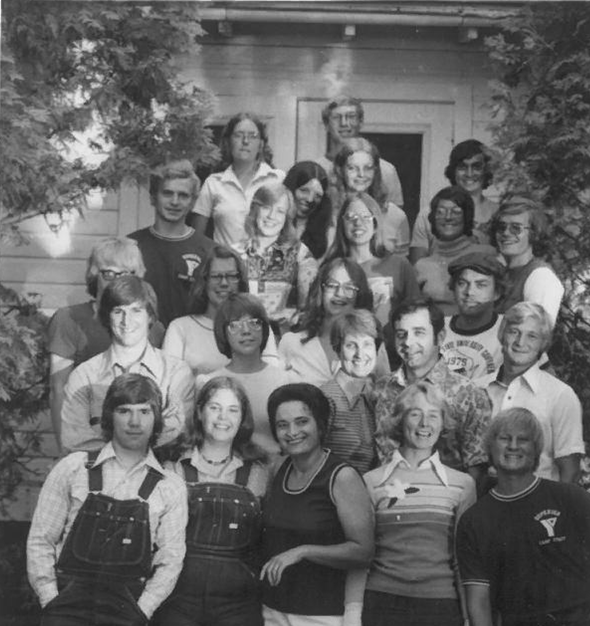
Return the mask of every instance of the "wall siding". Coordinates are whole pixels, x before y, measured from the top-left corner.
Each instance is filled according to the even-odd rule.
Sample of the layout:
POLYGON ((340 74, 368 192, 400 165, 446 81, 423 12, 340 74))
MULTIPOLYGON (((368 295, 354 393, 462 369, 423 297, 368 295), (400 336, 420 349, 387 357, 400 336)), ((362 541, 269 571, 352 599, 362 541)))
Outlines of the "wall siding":
MULTIPOLYGON (((370 100, 414 99, 426 102, 453 102, 455 109, 453 132, 455 142, 474 137, 489 142, 489 113, 485 105, 489 98, 487 61, 480 42, 460 45, 455 29, 394 28, 385 29, 358 27, 356 40, 342 42, 339 28, 327 25, 236 25, 234 38, 223 39, 213 34, 213 25, 205 24, 210 33, 204 40, 198 57, 180 59, 184 77, 213 92, 219 100, 215 122, 224 122, 238 110, 253 110, 261 113, 268 122, 276 166, 287 170, 296 157, 297 115, 298 98, 327 98, 339 92, 351 93, 370 100)), ((44 309, 49 313, 59 307, 86 300, 84 277, 87 256, 92 246, 103 237, 124 235, 152 222, 152 210, 146 189, 128 186, 103 198, 58 237, 49 231, 43 218, 35 218, 24 223, 21 228, 30 239, 30 245, 20 247, 4 246, 0 252, 0 282, 22 293, 33 292, 40 294, 44 309)), ((56 448, 48 414, 40 415, 36 425, 42 436, 42 451, 23 460, 33 471, 19 489, 16 501, 8 506, 8 516, 13 519, 29 519, 34 509, 40 483, 56 457, 56 448)))

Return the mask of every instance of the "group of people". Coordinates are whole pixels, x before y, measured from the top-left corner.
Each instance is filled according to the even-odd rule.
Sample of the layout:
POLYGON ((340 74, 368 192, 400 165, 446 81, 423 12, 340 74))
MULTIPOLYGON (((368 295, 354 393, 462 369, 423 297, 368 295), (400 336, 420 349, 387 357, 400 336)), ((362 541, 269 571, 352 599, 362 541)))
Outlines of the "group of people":
POLYGON ((28 541, 28 574, 42 607, 42 626, 305 626, 459 626, 468 619, 472 626, 590 626, 590 495, 576 485, 583 448, 581 403, 572 389, 553 375, 547 352, 564 289, 545 256, 548 233, 541 208, 530 197, 510 196, 497 205, 482 194, 492 180, 490 151, 475 139, 455 145, 445 173, 451 184, 438 192, 410 229, 397 172, 360 133, 365 114, 359 99, 341 96, 328 103, 322 114, 327 133, 327 153, 315 161, 297 162, 286 174, 274 168, 266 127, 255 114, 234 115, 221 135, 222 170, 200 183, 189 162, 175 161, 155 170, 149 183, 155 223, 126 237, 99 241, 89 256, 86 281, 92 301, 58 310, 49 326, 51 414, 63 458, 54 466, 41 490, 28 541))

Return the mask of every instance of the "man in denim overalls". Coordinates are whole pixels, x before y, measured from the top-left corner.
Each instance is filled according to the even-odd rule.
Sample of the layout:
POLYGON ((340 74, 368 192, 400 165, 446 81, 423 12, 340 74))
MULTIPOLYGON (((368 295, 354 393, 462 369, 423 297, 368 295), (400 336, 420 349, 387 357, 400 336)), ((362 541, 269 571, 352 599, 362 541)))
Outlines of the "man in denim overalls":
POLYGON ((101 425, 106 444, 96 452, 75 452, 60 460, 50 473, 40 493, 27 544, 27 564, 29 580, 43 608, 41 626, 144 626, 155 610, 173 589, 181 569, 185 551, 185 529, 187 521, 187 502, 186 489, 181 479, 165 471, 150 450, 162 428, 162 394, 154 381, 139 374, 129 373, 117 377, 109 387, 103 407, 101 425))

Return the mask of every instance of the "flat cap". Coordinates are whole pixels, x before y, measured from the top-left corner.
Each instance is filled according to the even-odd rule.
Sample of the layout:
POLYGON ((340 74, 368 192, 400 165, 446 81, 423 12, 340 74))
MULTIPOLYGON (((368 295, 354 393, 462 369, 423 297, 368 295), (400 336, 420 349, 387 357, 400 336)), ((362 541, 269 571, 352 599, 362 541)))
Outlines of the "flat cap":
POLYGON ((448 271, 450 275, 454 275, 465 269, 472 269, 486 275, 492 275, 500 277, 505 276, 506 268, 498 259, 495 255, 489 253, 479 252, 473 252, 464 255, 451 262, 448 267, 448 271))

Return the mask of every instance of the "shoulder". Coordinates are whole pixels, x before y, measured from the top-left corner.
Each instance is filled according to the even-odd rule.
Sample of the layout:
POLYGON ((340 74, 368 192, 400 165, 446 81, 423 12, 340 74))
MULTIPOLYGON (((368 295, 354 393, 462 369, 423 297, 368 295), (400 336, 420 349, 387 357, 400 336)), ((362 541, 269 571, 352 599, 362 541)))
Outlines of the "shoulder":
POLYGON ((131 233, 127 235, 127 237, 136 241, 139 243, 141 241, 152 237, 151 231, 149 227, 145 227, 147 228, 140 229, 131 233))
POLYGON ((458 487, 462 489, 475 489, 475 481, 468 473, 457 470, 445 465, 445 471, 446 471, 448 480, 450 485, 458 487))
POLYGON ((159 483, 160 494, 168 501, 174 501, 180 498, 186 498, 186 485, 184 479, 172 469, 164 468, 162 474, 162 478, 159 483))
POLYGON ((301 345, 301 340, 303 336, 303 332, 286 332, 281 338, 279 344, 279 349, 290 348, 294 348, 301 345))

